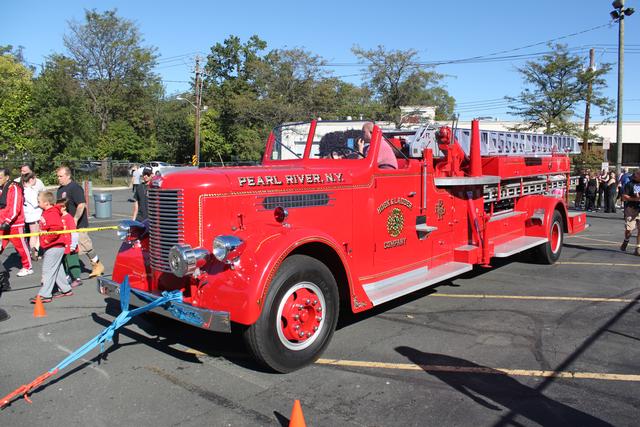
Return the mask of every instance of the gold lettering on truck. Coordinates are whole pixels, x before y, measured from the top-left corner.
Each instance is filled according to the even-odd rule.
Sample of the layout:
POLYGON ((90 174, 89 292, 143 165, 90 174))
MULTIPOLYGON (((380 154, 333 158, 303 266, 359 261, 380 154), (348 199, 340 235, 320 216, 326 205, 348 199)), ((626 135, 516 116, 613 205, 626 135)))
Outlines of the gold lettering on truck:
POLYGON ((343 173, 325 173, 324 176, 320 174, 306 174, 284 175, 284 182, 279 176, 273 175, 242 176, 238 177, 238 186, 243 187, 272 186, 291 185, 308 185, 330 183, 339 183, 344 182, 343 173))

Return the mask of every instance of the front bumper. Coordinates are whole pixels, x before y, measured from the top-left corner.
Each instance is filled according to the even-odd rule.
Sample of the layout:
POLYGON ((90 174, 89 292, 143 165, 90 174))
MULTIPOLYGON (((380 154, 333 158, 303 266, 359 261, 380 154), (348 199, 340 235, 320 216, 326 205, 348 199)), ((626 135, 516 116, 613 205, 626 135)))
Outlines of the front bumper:
MULTIPOLYGON (((184 302, 172 302, 157 308, 150 310, 164 316, 172 318, 188 324, 213 331, 231 333, 230 316, 228 312, 210 310, 196 307, 184 302)), ((103 295, 120 300, 120 284, 112 280, 102 277, 98 277, 98 292, 103 295)), ((132 289, 130 299, 130 303, 135 306, 143 306, 158 298, 158 296, 148 292, 132 289)))

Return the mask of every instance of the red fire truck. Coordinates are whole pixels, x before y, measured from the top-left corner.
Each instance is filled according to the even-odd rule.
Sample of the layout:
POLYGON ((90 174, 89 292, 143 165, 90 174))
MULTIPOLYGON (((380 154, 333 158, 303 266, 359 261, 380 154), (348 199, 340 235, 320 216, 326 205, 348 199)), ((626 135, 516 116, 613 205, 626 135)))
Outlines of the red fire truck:
POLYGON ((153 182, 148 194, 149 223, 123 221, 118 232, 123 240, 111 278, 97 278, 100 293, 118 298, 120 284, 127 275, 132 288, 131 303, 144 304, 157 298, 164 291, 181 290, 183 299, 157 310, 186 323, 214 331, 240 331, 256 360, 278 372, 290 372, 315 361, 329 344, 341 309, 358 313, 423 288, 432 286, 473 269, 475 265, 489 266, 492 259, 528 251, 541 262, 552 264, 560 257, 564 233, 577 233, 585 228, 585 214, 567 211, 566 193, 569 187, 570 154, 580 150, 574 138, 552 135, 481 131, 476 120, 470 129, 424 128, 408 132, 385 132, 370 123, 317 121, 284 125, 271 132, 260 166, 205 168, 172 172, 153 182))

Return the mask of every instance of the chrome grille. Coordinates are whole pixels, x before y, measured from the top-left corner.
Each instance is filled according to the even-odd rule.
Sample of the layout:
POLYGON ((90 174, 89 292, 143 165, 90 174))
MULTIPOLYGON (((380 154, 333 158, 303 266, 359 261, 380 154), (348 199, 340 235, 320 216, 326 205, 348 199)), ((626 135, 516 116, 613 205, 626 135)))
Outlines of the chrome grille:
POLYGON ((171 247, 184 242, 184 210, 184 206, 182 190, 166 190, 151 187, 148 191, 149 227, 149 240, 151 267, 162 272, 171 272, 168 259, 171 247))

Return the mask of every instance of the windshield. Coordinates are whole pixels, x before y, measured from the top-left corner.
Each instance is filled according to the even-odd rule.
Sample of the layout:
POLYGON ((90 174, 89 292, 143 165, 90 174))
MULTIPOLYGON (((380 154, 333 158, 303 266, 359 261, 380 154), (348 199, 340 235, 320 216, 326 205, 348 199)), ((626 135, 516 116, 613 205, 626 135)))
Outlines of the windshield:
MULTIPOLYGON (((328 158, 361 158, 365 156, 358 154, 358 141, 363 139, 362 126, 367 122, 361 121, 317 121, 309 157, 313 159, 328 158)), ((304 156, 304 152, 311 128, 311 123, 294 123, 280 126, 274 130, 274 142, 271 153, 270 159, 275 160, 300 159, 304 156)))

